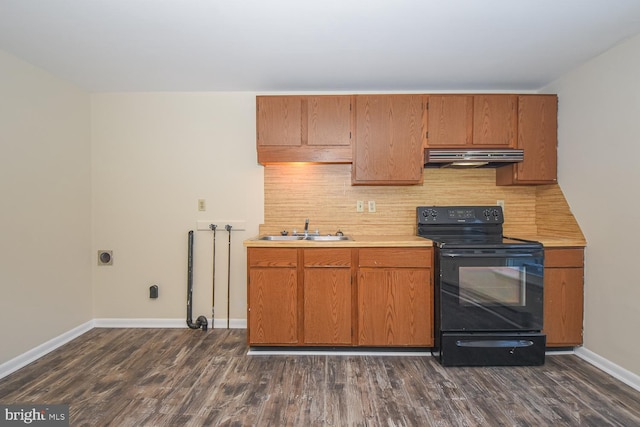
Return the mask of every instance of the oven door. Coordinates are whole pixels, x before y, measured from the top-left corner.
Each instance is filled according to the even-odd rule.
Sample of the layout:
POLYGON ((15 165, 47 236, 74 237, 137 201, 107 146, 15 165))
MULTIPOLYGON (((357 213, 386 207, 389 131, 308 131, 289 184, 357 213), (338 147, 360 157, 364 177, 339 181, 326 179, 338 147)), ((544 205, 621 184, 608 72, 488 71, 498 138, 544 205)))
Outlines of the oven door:
POLYGON ((438 305, 439 329, 444 332, 451 331, 541 331, 543 324, 543 251, 541 245, 522 245, 522 248, 441 248, 439 252, 439 269, 438 292, 436 297, 440 300, 438 305))

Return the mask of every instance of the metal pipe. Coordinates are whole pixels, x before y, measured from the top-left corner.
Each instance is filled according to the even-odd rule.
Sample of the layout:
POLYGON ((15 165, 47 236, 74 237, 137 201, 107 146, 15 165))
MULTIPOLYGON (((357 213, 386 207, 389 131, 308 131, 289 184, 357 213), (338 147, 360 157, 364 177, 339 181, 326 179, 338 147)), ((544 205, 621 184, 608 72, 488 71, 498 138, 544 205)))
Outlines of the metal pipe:
POLYGON ((187 284, 187 317, 186 321, 189 328, 194 329, 201 329, 206 332, 208 325, 208 319, 204 316, 199 316, 194 324, 192 317, 193 271, 193 230, 188 231, 188 261, 187 284))
POLYGON ((231 257, 231 234, 232 226, 228 224, 224 227, 228 232, 228 269, 227 292, 227 329, 229 329, 230 317, 230 279, 231 257))
POLYGON ((211 325, 214 329, 215 315, 215 291, 216 269, 216 234, 217 224, 210 224, 210 228, 213 232, 212 255, 212 318, 211 325))

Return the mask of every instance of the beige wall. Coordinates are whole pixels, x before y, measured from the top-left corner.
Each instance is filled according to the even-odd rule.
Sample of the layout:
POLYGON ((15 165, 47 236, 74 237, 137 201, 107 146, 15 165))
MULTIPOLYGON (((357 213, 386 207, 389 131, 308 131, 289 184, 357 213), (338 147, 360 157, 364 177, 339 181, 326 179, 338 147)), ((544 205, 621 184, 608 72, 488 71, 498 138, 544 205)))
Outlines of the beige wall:
POLYGON ((90 166, 89 96, 76 88, 0 50, 0 293, 0 365, 13 358, 92 319, 91 299, 90 206, 91 177, 90 166))
POLYGON ((640 324, 640 276, 638 272, 638 227, 640 223, 640 199, 637 187, 640 182, 640 169, 637 162, 640 156, 640 38, 636 37, 571 72, 545 89, 559 94, 559 178, 566 197, 589 243, 586 252, 585 309, 585 327, 584 344, 586 348, 636 374, 640 374, 640 342, 637 338, 640 324))
MULTIPOLYGON (((241 241, 258 233, 258 226, 263 220, 263 168, 257 164, 255 146, 255 93, 125 93, 91 95, 92 107, 93 245, 92 250, 109 249, 114 251, 113 266, 93 266, 94 292, 93 313, 95 318, 145 318, 180 319, 186 316, 187 232, 196 228, 196 221, 246 221, 247 230, 232 233, 230 315, 232 319, 246 319, 246 253, 241 241), (148 288, 153 284, 159 285, 159 299, 149 299, 148 288), (199 198, 207 199, 207 212, 199 212, 196 205, 199 198)), ((194 295, 193 318, 203 314, 210 319, 212 306, 212 231, 196 231, 194 239, 194 295)), ((216 318, 226 318, 228 236, 223 223, 217 223, 216 244, 216 318)))

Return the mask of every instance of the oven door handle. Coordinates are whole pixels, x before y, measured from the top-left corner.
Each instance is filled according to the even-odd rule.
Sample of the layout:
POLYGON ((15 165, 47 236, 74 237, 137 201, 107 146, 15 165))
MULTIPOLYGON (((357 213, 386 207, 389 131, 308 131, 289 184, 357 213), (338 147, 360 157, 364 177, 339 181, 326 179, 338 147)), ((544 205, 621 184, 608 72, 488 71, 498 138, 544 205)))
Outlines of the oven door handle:
POLYGON ((456 340, 456 346, 461 347, 486 348, 517 348, 530 347, 534 345, 534 342, 530 340, 486 340, 456 340))

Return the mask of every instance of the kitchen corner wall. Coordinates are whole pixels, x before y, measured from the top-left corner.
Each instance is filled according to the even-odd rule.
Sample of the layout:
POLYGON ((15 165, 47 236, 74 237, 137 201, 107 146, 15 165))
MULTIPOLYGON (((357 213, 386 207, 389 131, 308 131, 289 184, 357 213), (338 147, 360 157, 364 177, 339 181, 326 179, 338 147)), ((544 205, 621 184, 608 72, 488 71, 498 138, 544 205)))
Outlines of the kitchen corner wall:
MULTIPOLYGON (((139 318, 184 319, 186 314, 187 258, 187 238, 189 230, 196 230, 197 221, 217 221, 216 244, 216 319, 227 317, 227 272, 228 234, 224 229, 225 221, 245 221, 246 231, 232 231, 231 258, 231 292, 230 315, 231 319, 246 319, 246 258, 243 240, 258 233, 258 226, 263 220, 263 167, 256 163, 255 136, 255 93, 111 93, 91 95, 93 210, 93 254, 94 318, 139 318), (101 249, 113 250, 113 266, 97 266, 96 252, 101 249), (159 299, 149 299, 149 286, 159 285, 159 299), (198 211, 198 199, 206 199, 206 212, 198 211)), ((194 266, 193 317, 201 315, 211 318, 212 300, 212 231, 194 231, 194 266)))

